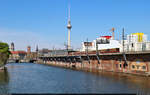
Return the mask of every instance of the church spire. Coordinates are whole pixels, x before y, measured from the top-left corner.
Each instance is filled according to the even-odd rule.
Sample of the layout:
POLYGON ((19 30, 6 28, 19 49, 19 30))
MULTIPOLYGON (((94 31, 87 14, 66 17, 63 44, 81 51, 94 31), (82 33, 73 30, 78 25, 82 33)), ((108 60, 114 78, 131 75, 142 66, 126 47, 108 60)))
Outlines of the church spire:
POLYGON ((36 47, 36 52, 38 52, 38 44, 36 47))

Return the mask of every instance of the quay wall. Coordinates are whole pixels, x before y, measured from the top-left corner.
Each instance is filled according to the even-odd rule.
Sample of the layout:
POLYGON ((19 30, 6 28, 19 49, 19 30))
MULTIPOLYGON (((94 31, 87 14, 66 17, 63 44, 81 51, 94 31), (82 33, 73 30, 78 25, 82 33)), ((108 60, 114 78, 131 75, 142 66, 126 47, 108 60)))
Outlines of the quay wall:
POLYGON ((104 71, 117 72, 131 74, 142 75, 146 76, 150 76, 150 54, 126 54, 126 59, 127 65, 125 65, 125 60, 122 54, 114 55, 100 55, 99 57, 99 61, 95 55, 89 56, 89 60, 87 57, 88 56, 81 56, 81 59, 74 57, 76 56, 72 56, 65 58, 67 57, 41 57, 37 63, 43 64, 47 64, 49 65, 62 67, 69 68, 75 68, 81 70, 86 70, 94 72, 99 71, 104 71))

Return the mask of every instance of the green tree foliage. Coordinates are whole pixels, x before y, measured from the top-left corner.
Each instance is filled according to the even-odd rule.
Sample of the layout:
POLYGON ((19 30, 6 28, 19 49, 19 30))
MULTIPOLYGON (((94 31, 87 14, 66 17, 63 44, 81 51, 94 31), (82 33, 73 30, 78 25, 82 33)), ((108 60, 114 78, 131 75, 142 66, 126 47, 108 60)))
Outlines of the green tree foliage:
POLYGON ((9 45, 6 43, 0 42, 0 67, 6 64, 7 62, 8 57, 9 58, 10 53, 9 49, 9 45))

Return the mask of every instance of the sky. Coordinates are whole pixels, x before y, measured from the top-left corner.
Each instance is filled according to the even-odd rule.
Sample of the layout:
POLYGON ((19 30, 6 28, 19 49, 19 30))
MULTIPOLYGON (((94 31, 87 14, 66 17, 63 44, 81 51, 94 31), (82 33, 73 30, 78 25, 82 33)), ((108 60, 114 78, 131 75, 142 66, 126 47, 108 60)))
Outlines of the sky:
POLYGON ((92 41, 101 36, 108 35, 112 35, 110 30, 113 26, 115 29, 115 39, 119 40, 121 39, 122 29, 124 26, 126 35, 132 33, 141 32, 147 34, 149 38, 150 32, 150 0, 69 0, 14 0, 0 0, 0 41, 6 42, 10 45, 11 42, 14 42, 16 50, 25 50, 29 44, 34 52, 38 44, 39 49, 46 48, 51 49, 55 48, 56 49, 64 49, 64 43, 67 43, 67 27, 68 7, 69 1, 71 8, 71 22, 72 26, 71 35, 71 46, 75 49, 81 48, 81 42, 85 41, 88 37, 88 41, 92 41))

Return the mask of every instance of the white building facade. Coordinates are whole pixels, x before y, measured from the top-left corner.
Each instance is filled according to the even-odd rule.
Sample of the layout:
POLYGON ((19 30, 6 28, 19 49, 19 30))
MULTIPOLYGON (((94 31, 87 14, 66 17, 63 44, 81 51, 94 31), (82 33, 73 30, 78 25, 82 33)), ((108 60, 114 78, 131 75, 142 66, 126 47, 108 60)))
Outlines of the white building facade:
POLYGON ((96 41, 99 42, 98 46, 98 50, 110 49, 119 48, 121 47, 121 45, 118 40, 113 40, 112 36, 102 36, 98 38, 97 39, 92 41, 93 42, 82 42, 82 46, 81 51, 86 51, 88 48, 88 51, 95 51, 96 49, 96 41))
MULTIPOLYGON (((143 33, 133 33, 129 35, 127 35, 127 39, 125 40, 124 41, 124 51, 126 52, 128 52, 131 51, 129 52, 134 51, 146 51, 150 50, 150 41, 147 40, 147 35, 146 35, 143 33)), ((120 50, 122 53, 123 51, 123 41, 119 42, 122 44, 120 50)))
POLYGON ((120 41, 116 40, 113 39, 112 36, 102 36, 91 42, 82 42, 82 46, 81 51, 86 51, 88 48, 88 51, 95 51, 96 49, 96 40, 99 44, 98 45, 98 50, 113 49, 119 48, 119 51, 122 52, 123 52, 123 48, 124 48, 124 52, 140 51, 150 51, 150 41, 148 41, 147 37, 148 36, 143 33, 133 33, 129 35, 127 35, 127 39, 125 40, 124 41, 124 46, 123 44, 123 40, 120 41))

